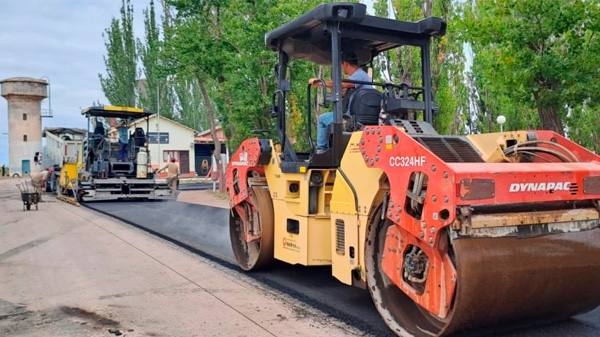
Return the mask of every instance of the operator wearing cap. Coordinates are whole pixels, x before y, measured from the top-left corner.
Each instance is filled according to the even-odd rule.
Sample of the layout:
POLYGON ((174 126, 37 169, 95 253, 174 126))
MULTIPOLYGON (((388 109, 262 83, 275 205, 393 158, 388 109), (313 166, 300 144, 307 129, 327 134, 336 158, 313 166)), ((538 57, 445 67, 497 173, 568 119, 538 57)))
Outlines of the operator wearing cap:
MULTIPOLYGON (((369 76, 360 66, 357 59, 343 54, 342 57, 342 70, 344 74, 349 75, 349 80, 363 82, 372 82, 369 76)), ((328 140, 327 129, 328 125, 332 124, 334 120, 333 112, 328 112, 320 115, 318 119, 317 130, 317 153, 323 153, 328 147, 328 140)), ((342 82, 342 90, 353 88, 357 90, 362 89, 370 89, 374 86, 362 84, 342 82)), ((318 82, 316 78, 311 78, 308 83, 313 86, 320 86, 322 82, 318 82)), ((332 81, 325 81, 328 88, 332 87, 332 81)))

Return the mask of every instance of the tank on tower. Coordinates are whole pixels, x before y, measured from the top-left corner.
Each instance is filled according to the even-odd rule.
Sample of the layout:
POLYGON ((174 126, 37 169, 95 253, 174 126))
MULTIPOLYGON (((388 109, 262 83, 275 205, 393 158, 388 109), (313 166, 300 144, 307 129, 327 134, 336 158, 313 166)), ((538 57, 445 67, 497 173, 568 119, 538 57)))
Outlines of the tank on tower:
POLYGON ((48 84, 45 80, 23 77, 6 78, 0 81, 1 90, 1 94, 8 102, 8 109, 9 165, 11 176, 20 176, 29 175, 40 170, 40 166, 33 162, 37 152, 39 158, 41 158, 42 148, 41 135, 42 131, 41 124, 41 103, 48 95, 47 88, 48 84))

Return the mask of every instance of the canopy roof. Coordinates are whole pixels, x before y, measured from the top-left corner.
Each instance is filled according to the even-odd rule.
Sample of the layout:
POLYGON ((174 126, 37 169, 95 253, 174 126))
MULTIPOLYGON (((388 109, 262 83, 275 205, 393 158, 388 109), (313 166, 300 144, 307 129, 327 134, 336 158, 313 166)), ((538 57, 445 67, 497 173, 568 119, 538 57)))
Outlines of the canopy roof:
POLYGON ((442 18, 432 17, 416 22, 406 22, 366 15, 366 5, 355 3, 338 2, 320 5, 299 17, 265 34, 265 42, 268 47, 274 50, 282 50, 291 58, 309 60, 324 65, 329 65, 331 61, 331 41, 326 29, 328 22, 338 23, 341 34, 341 49, 343 54, 355 59, 362 65, 370 61, 381 52, 404 45, 425 46, 432 36, 444 36, 446 29, 446 23, 442 18))
POLYGON ((83 135, 87 134, 88 130, 86 129, 71 127, 48 127, 44 128, 42 133, 42 137, 46 137, 46 133, 51 133, 57 135, 66 134, 83 135))
POLYGON ((134 118, 134 119, 146 117, 153 115, 155 113, 144 109, 138 108, 127 107, 109 106, 93 106, 83 110, 81 114, 87 117, 98 117, 121 118, 134 118))

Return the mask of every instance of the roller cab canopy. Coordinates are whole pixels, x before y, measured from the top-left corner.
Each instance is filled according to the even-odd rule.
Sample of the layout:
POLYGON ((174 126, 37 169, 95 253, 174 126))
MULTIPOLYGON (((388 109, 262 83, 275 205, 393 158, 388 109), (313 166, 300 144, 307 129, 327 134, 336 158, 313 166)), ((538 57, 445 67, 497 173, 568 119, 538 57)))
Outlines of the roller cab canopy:
POLYGON ((81 114, 89 118, 90 117, 97 117, 120 118, 126 118, 137 119, 152 116, 154 112, 139 108, 128 107, 108 106, 94 106, 84 109, 81 114))
POLYGON ((341 52, 358 60, 359 64, 363 65, 369 62, 381 52, 404 45, 424 47, 432 37, 439 37, 444 35, 446 31, 446 23, 442 18, 431 17, 415 22, 407 22, 366 15, 366 8, 364 4, 340 2, 320 5, 301 16, 265 34, 265 44, 271 49, 285 52, 292 59, 305 59, 323 65, 331 65, 331 37, 327 30, 327 23, 336 22, 339 26, 341 41, 341 52))
MULTIPOLYGON (((265 34, 265 45, 278 53, 278 61, 275 70, 278 85, 272 96, 272 105, 271 114, 277 118, 277 129, 281 144, 281 168, 284 173, 299 172, 307 168, 323 168, 338 167, 347 144, 347 137, 344 133, 344 120, 342 82, 354 82, 342 77, 342 61, 349 61, 362 66, 369 63, 378 55, 383 52, 405 46, 420 51, 421 80, 409 88, 398 83, 368 83, 383 88, 382 92, 372 93, 373 97, 383 95, 391 96, 382 101, 395 103, 395 108, 390 104, 390 110, 411 109, 422 114, 422 120, 427 123, 432 123, 435 106, 431 83, 431 57, 430 46, 433 38, 443 36, 446 31, 446 23, 442 18, 431 17, 415 22, 407 22, 367 15, 365 4, 342 2, 334 2, 320 5, 291 21, 265 34), (311 149, 309 153, 296 153, 286 133, 286 95, 291 89, 291 75, 288 71, 290 61, 294 59, 310 61, 325 66, 329 66, 331 70, 330 92, 323 86, 324 105, 333 104, 333 122, 327 128, 328 149, 316 152, 310 131, 311 123, 311 84, 307 85, 307 136, 311 149)), ((325 79, 321 78, 318 82, 325 84, 325 79)))

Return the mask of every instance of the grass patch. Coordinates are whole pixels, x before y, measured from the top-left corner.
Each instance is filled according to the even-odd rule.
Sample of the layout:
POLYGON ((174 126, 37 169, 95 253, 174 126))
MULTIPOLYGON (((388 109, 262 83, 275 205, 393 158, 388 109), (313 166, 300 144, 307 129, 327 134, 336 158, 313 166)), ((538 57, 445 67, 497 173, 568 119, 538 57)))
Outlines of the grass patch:
POLYGON ((228 194, 226 192, 214 191, 209 191, 209 194, 210 192, 212 196, 218 199, 225 200, 229 199, 228 194))

